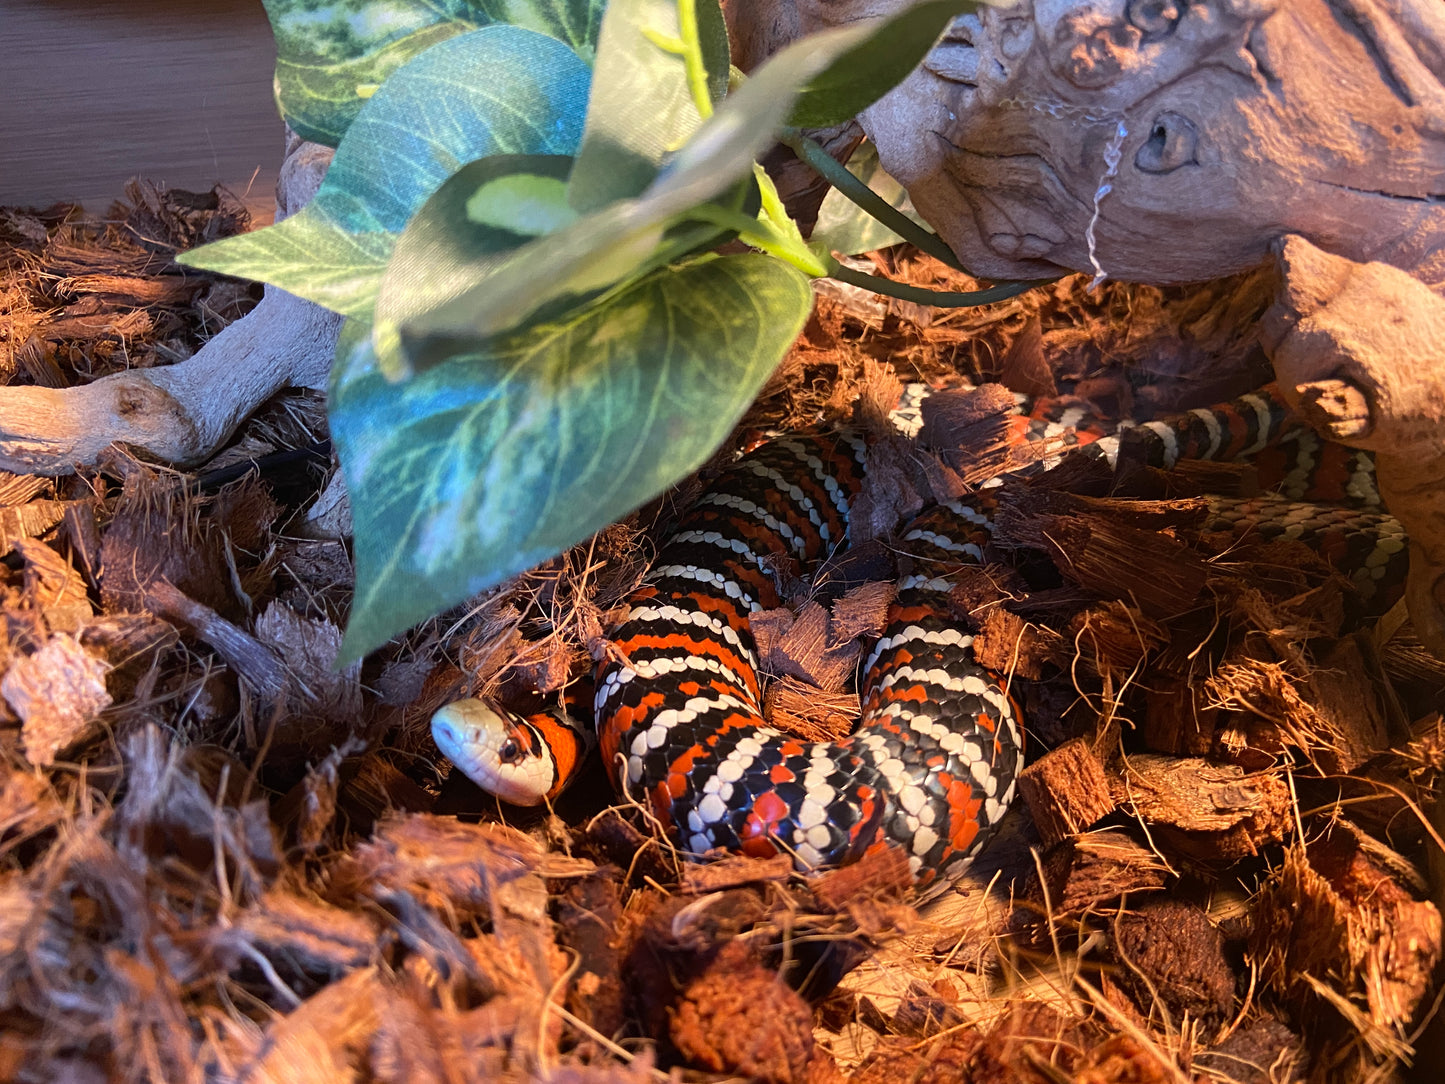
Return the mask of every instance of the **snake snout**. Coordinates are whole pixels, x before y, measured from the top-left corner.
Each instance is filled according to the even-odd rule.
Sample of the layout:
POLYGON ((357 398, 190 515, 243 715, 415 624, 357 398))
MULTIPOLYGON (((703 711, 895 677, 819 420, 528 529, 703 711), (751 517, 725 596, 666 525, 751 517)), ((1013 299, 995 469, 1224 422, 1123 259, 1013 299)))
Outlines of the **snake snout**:
POLYGON ((463 763, 471 759, 466 753, 471 743, 470 727, 468 727, 453 703, 444 706, 433 715, 431 727, 434 740, 440 752, 455 763, 463 763))

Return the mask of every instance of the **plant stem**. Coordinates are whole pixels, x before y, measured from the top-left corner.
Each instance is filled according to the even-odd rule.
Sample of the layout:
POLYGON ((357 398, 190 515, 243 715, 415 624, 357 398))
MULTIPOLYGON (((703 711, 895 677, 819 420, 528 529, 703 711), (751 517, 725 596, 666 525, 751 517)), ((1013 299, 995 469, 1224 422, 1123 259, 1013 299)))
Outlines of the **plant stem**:
POLYGON ((779 140, 851 201, 922 251, 957 270, 965 271, 952 251, 937 235, 921 226, 892 206, 828 154, 819 144, 805 136, 797 128, 783 128, 779 140))
POLYGON ((831 278, 881 294, 924 305, 942 308, 963 308, 993 303, 1014 297, 1030 289, 1058 280, 1052 279, 1000 283, 985 289, 968 292, 941 292, 897 282, 884 277, 864 273, 839 265, 828 271, 831 278))
POLYGON ((751 218, 745 214, 712 204, 702 204, 689 209, 686 213, 687 217, 698 219, 737 233, 738 239, 751 246, 785 261, 814 278, 826 276, 831 273, 828 265, 803 242, 800 235, 790 236, 767 221, 751 218))
POLYGON ((689 88, 699 114, 705 121, 714 113, 708 86, 706 69, 703 59, 696 10, 696 0, 677 0, 680 38, 684 46, 683 56, 689 88))

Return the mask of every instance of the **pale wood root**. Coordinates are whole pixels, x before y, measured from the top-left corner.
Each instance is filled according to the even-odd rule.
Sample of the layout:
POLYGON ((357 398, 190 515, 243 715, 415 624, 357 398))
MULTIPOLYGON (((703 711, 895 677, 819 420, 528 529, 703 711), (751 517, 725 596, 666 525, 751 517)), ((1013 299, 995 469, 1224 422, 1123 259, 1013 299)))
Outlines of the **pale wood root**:
POLYGON ((1375 452, 1380 490, 1387 507, 1400 520, 1412 540, 1406 602, 1421 642, 1437 654, 1445 655, 1445 300, 1409 273, 1381 262, 1359 263, 1324 252, 1297 236, 1288 236, 1276 248, 1283 281, 1275 304, 1265 317, 1266 341, 1283 394, 1311 423, 1331 439, 1375 452))
MULTIPOLYGON (((270 288, 256 309, 219 333, 192 357, 174 365, 116 374, 76 388, 8 387, 0 391, 0 468, 19 473, 67 474, 82 466, 94 466, 112 445, 123 444, 155 458, 181 466, 208 459, 255 409, 273 394, 287 387, 325 389, 342 317, 278 289, 270 288)), ((278 190, 278 220, 303 206, 316 193, 332 156, 329 150, 291 136, 278 190)))

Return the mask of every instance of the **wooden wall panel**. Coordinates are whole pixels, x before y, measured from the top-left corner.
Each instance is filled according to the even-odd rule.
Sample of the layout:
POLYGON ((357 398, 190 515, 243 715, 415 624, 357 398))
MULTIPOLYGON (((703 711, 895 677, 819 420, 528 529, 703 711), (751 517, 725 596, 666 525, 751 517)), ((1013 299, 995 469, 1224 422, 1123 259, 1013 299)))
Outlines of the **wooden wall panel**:
POLYGON ((82 201, 91 211, 102 212, 131 176, 140 175, 178 187, 203 190, 220 181, 245 198, 255 215, 268 222, 274 209, 274 187, 285 138, 271 93, 275 48, 260 0, 0 0, 0 205, 45 205, 60 200, 82 201))

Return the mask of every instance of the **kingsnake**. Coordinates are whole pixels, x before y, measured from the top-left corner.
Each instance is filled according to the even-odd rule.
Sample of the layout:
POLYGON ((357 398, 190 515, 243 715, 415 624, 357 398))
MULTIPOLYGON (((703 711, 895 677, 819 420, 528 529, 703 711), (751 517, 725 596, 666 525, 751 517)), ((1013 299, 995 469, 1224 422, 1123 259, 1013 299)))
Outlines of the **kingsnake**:
MULTIPOLYGON (((866 442, 854 432, 831 435, 791 435, 762 444, 726 468, 670 534, 611 640, 616 650, 595 674, 594 710, 602 754, 626 793, 644 799, 686 852, 720 848, 755 855, 789 852, 801 869, 844 864, 885 843, 903 847, 918 887, 950 883, 960 875, 1011 804, 1023 761, 1022 719, 1004 679, 978 664, 948 605, 951 572, 981 561, 990 537, 991 481, 965 499, 929 508, 899 533, 897 544, 912 560, 861 677, 862 718, 851 736, 840 742, 806 742, 767 727, 748 615, 783 604, 770 569, 779 556, 792 557, 804 571, 847 544, 849 503, 862 485, 866 442)), ((1117 459, 1121 443, 1147 464, 1168 469, 1181 459, 1252 459, 1281 495, 1247 500, 1211 500, 1212 528, 1308 539, 1339 568, 1349 569, 1365 595, 1402 576, 1407 547, 1398 523, 1378 509, 1369 456, 1325 444, 1291 419, 1280 397, 1267 389, 1226 404, 1107 434, 1082 407, 1058 403, 1021 406, 1012 420, 1012 440, 1073 446, 1063 454, 1117 459)), ((536 804, 556 796, 582 761, 592 736, 565 706, 525 718, 475 698, 447 704, 432 719, 440 752, 485 789, 518 804, 536 804)), ((894 413, 905 433, 919 428, 916 402, 894 413)))

